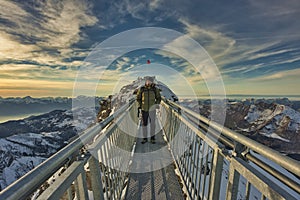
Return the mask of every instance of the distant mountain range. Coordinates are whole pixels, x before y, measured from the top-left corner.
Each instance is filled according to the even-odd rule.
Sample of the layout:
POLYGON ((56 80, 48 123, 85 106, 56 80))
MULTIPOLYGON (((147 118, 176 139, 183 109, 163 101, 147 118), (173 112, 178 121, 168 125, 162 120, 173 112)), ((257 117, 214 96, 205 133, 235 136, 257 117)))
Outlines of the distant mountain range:
POLYGON ((1 98, 0 96, 0 115, 5 116, 9 116, 25 114, 38 113, 44 113, 49 112, 56 109, 70 109, 72 105, 72 99, 70 98, 60 98, 62 97, 54 98, 33 98, 29 96, 22 98, 1 98))
POLYGON ((35 98, 28 96, 26 97, 20 98, 22 97, 10 98, 4 98, 0 97, 0 116, 9 116, 29 114, 36 113, 46 113, 55 110, 68 110, 72 108, 72 101, 83 101, 87 99, 91 99, 91 100, 95 99, 96 103, 97 106, 99 101, 103 98, 99 97, 93 97, 79 96, 75 98, 59 97, 54 98, 52 97, 39 98, 35 98))

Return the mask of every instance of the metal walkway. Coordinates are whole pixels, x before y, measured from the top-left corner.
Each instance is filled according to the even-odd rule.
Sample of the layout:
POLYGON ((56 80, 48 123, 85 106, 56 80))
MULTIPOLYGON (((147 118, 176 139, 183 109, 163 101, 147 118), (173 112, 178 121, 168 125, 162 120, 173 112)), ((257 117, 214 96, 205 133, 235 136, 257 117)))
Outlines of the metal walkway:
POLYGON ((240 134, 226 128, 200 115, 175 103, 164 99, 162 103, 158 118, 162 128, 158 131, 156 144, 147 143, 141 145, 138 133, 137 105, 134 100, 130 101, 105 120, 96 124, 80 134, 78 138, 66 146, 28 173, 0 192, 0 200, 44 199, 92 200, 99 200, 112 199, 116 200, 127 199, 185 199, 236 200, 240 199, 251 200, 300 200, 300 163, 240 134), (55 182, 47 184, 51 178, 55 176, 55 182))
MULTIPOLYGON (((175 173, 175 167, 173 163, 161 169, 157 170, 150 170, 155 167, 152 162, 147 162, 147 160, 143 161, 146 163, 141 164, 141 159, 135 159, 135 156, 133 156, 133 166, 141 165, 143 166, 148 165, 150 172, 140 173, 130 173, 129 178, 129 182, 127 188, 126 195, 125 199, 130 200, 141 200, 139 199, 152 200, 177 199, 184 199, 181 186, 178 181, 179 177, 175 173)), ((142 153, 153 152, 157 150, 162 148, 167 145, 163 138, 162 131, 156 134, 156 143, 154 144, 148 142, 144 144, 141 143, 141 139, 137 139, 137 144, 135 149, 135 153, 142 153)), ((171 160, 171 153, 165 151, 165 155, 160 155, 163 157, 169 157, 171 160)))

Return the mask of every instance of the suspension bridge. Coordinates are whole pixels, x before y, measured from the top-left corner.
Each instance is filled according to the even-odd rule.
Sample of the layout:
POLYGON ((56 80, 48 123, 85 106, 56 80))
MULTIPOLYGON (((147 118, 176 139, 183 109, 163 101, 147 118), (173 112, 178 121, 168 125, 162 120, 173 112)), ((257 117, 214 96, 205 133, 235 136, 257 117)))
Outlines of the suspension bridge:
POLYGON ((97 200, 104 199, 204 199, 216 200, 221 199, 263 199, 275 200, 280 199, 295 200, 300 199, 300 188, 299 184, 300 170, 300 163, 240 134, 226 128, 198 114, 171 101, 164 99, 161 104, 156 121, 157 125, 156 144, 147 143, 141 144, 137 113, 137 105, 135 101, 131 100, 102 122, 91 127, 79 135, 79 137, 28 173, 0 192, 0 200, 33 199, 93 199, 97 200), (52 176, 56 180, 51 184, 46 184, 52 176))

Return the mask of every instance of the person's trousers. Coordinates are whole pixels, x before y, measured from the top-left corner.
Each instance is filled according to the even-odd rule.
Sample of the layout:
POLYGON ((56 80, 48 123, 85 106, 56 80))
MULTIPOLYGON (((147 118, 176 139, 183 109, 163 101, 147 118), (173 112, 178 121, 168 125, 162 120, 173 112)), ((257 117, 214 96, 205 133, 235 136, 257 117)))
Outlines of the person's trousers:
POLYGON ((143 111, 142 109, 142 123, 143 137, 146 138, 147 138, 147 131, 148 121, 150 121, 150 133, 151 139, 155 139, 155 124, 156 114, 156 110, 150 111, 143 111))

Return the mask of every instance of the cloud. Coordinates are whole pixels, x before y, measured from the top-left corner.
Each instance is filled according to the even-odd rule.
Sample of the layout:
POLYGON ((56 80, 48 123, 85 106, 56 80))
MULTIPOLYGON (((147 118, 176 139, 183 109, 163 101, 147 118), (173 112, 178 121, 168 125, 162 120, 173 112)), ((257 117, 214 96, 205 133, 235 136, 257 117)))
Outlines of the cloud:
MULTIPOLYGON (((235 88, 235 91, 245 90, 241 93, 254 92, 255 88, 247 89, 247 84, 251 83, 257 87, 265 81, 272 81, 272 85, 264 86, 269 89, 262 89, 259 91, 264 93, 277 83, 273 83, 277 81, 281 89, 288 87, 284 82, 289 82, 296 81, 296 77, 293 73, 299 75, 298 70, 294 71, 289 70, 297 67, 294 65, 290 65, 299 61, 299 47, 294 42, 290 42, 296 38, 294 36, 291 40, 288 36, 281 33, 277 33, 274 35, 270 33, 260 36, 259 33, 249 38, 245 38, 237 37, 226 30, 226 26, 219 25, 211 27, 206 26, 205 28, 195 23, 190 23, 188 18, 180 18, 179 21, 184 25, 184 29, 187 35, 193 38, 201 44, 214 60, 221 71, 223 80, 227 83, 232 83, 233 80, 237 81, 243 79, 239 89, 231 84, 228 85, 230 92, 234 91, 229 88, 235 88), (285 64, 285 68, 281 66, 285 64)), ((204 77, 212 77, 216 75, 212 70, 205 70, 200 74, 204 77)), ((190 76, 188 79, 192 82, 199 83, 203 81, 201 76, 190 76)), ((295 93, 295 90, 286 90, 286 92, 295 93)), ((273 89, 272 89, 272 94, 277 92, 273 89)))
POLYGON ((149 4, 150 10, 154 10, 160 7, 160 6, 162 2, 161 0, 152 0, 152 2, 151 0, 149 4))
POLYGON ((0 82, 3 82, 3 79, 7 79, 9 78, 14 80, 17 79, 29 79, 34 80, 34 79, 38 80, 61 81, 61 80, 68 81, 74 81, 76 75, 76 71, 70 68, 65 68, 67 69, 62 70, 60 66, 58 66, 55 68, 51 68, 43 66, 39 66, 30 64, 4 64, 0 66, 0 82))
POLYGON ((173 68, 183 73, 186 77, 199 76, 199 74, 208 83, 217 82, 221 81, 221 77, 218 69, 210 57, 207 53, 204 48, 203 48, 196 42, 190 37, 191 33, 187 33, 187 34, 179 36, 168 43, 162 48, 165 51, 157 51, 157 53, 165 57, 168 57, 173 68), (168 49, 172 49, 172 53, 167 52, 168 49), (180 64, 178 65, 178 61, 180 64))
POLYGON ((266 75, 262 75, 251 78, 243 79, 232 80, 232 79, 227 80, 226 85, 228 95, 229 94, 246 94, 273 95, 279 95, 277 96, 284 95, 288 96, 291 95, 299 95, 299 88, 296 86, 300 84, 299 79, 300 73, 300 69, 292 69, 294 70, 289 70, 277 72, 270 74, 266 75))
POLYGON ((297 81, 300 76, 300 69, 294 69, 292 70, 288 70, 284 71, 276 72, 270 75, 257 77, 249 80, 254 81, 266 81, 282 79, 284 80, 292 79, 290 78, 297 79, 297 81))
POLYGON ((276 0, 267 1, 251 0, 250 3, 257 11, 258 9, 257 15, 251 17, 255 18, 260 17, 277 18, 283 18, 288 16, 299 15, 300 11, 299 10, 300 8, 299 1, 295 0, 284 1, 276 0))
POLYGON ((57 81, 42 80, 22 79, 5 79, 1 78, 0 85, 1 90, 0 91, 0 96, 4 97, 15 96, 28 96, 28 95, 40 97, 41 96, 71 96, 72 94, 73 82, 57 81))
MULTIPOLYGON (((57 2, 58 1, 39 1, 33 2, 23 1, 19 3, 10 1, 0 1, 0 20, 0 43, 4 45, 0 45, 0 63, 2 63, 0 67, 0 84, 6 84, 13 85, 17 88, 13 92, 19 91, 21 96, 26 91, 32 94, 37 95, 39 91, 42 95, 42 89, 38 90, 38 87, 45 88, 45 84, 35 84, 40 82, 44 83, 51 82, 51 85, 59 84, 59 88, 66 89, 60 80, 68 81, 68 96, 72 88, 71 84, 76 76, 76 71, 80 66, 84 65, 83 58, 89 54, 87 50, 74 47, 78 42, 87 38, 83 31, 84 27, 95 25, 99 21, 90 11, 92 5, 85 1, 81 0, 74 1, 70 0, 57 2), (26 85, 29 89, 21 92, 21 85, 26 85), (24 80, 31 80, 27 84, 23 84, 24 80)), ((47 91, 52 94, 55 94, 56 87, 51 87, 52 91, 47 91)), ((5 87, 0 90, 10 94, 5 87)))
POLYGON ((128 62, 130 62, 131 59, 128 57, 122 57, 123 61, 128 62))
POLYGON ((224 56, 232 49, 235 44, 236 43, 234 39, 224 35, 220 32, 216 31, 212 29, 206 29, 202 28, 198 25, 194 24, 192 24, 185 19, 181 18, 178 20, 185 26, 185 30, 188 36, 192 37, 193 38, 199 42, 199 44, 204 46, 206 50, 211 54, 209 55, 215 59, 219 57, 224 56))
POLYGON ((248 59, 251 60, 262 58, 264 58, 268 57, 282 54, 295 51, 296 50, 298 49, 293 48, 295 49, 283 49, 276 51, 267 52, 257 53, 249 57, 248 59))
MULTIPOLYGON (((193 38, 201 44, 203 42, 203 47, 207 50, 209 54, 216 63, 220 70, 224 70, 226 73, 230 73, 232 71, 243 71, 244 73, 258 69, 259 67, 268 66, 267 63, 262 64, 258 60, 294 52, 300 50, 297 48, 291 48, 287 49, 285 48, 269 49, 281 45, 280 41, 266 41, 262 43, 261 42, 253 41, 250 42, 246 40, 240 41, 222 34, 222 31, 217 31, 213 29, 205 29, 195 24, 190 24, 187 20, 179 19, 184 24, 187 35, 193 38), (240 63, 244 63, 247 61, 252 61, 255 63, 252 65, 248 65, 244 66, 240 63), (233 66, 233 69, 228 69, 228 65, 233 66), (234 66, 234 63, 237 63, 237 66, 234 66)), ((292 59, 288 59, 285 57, 281 57, 276 63, 273 61, 268 61, 269 65, 278 64, 290 63, 291 61, 296 62, 297 58, 292 59)), ((267 61, 265 60, 263 62, 267 61)))
POLYGON ((26 42, 30 42, 39 46, 57 48, 59 49, 68 47, 82 39, 80 27, 91 26, 97 23, 98 19, 90 14, 89 11, 90 6, 84 1, 78 0, 74 1, 69 0, 60 2, 54 1, 41 1, 32 6, 32 4, 26 5, 25 1, 21 5, 9 3, 9 4, 2 2, 0 6, 5 8, 1 12, 12 25, 11 27, 5 27, 5 24, 1 26, 2 31, 4 28, 8 33, 19 36, 19 42, 23 43, 26 42), (15 8, 16 7, 19 14, 11 13, 11 9, 15 8), (29 6, 33 11, 29 13, 29 10, 23 9, 19 6, 26 8, 29 6))
POLYGON ((290 58, 282 59, 275 59, 274 61, 270 62, 270 64, 275 65, 290 64, 294 63, 298 61, 300 61, 300 59, 299 55, 294 55, 296 56, 291 56, 290 58))
POLYGON ((91 26, 97 23, 98 19, 89 13, 90 5, 85 1, 78 0, 74 1, 69 0, 60 2, 54 1, 41 1, 33 3, 25 2, 19 4, 6 1, 1 1, 1 18, 6 20, 0 25, 0 36, 2 41, 6 44, 5 51, 1 49, 2 54, 0 59, 10 58, 36 60, 38 63, 41 59, 42 64, 52 62, 56 60, 62 60, 73 55, 72 46, 81 40, 85 37, 81 30, 82 27, 91 26))
POLYGON ((186 77, 192 76, 196 74, 197 74, 197 70, 186 60, 173 53, 162 50, 155 50, 155 54, 162 57, 163 58, 167 58, 167 59, 163 64, 171 67, 178 72, 182 74, 186 77))
POLYGON ((89 13, 90 5, 88 5, 86 1, 76 0, 77 1, 69 0, 67 1, 63 1, 58 3, 53 1, 46 1, 44 5, 41 7, 40 11, 47 19, 44 24, 42 22, 42 27, 49 33, 43 36, 44 39, 46 36, 46 41, 40 44, 58 48, 62 48, 69 47, 79 41, 83 37, 79 34, 81 33, 80 27, 91 26, 97 23, 98 19, 94 16, 89 13), (59 9, 56 8, 59 7, 59 9))
POLYGON ((3 45, 0 45, 0 61, 8 60, 10 59, 21 60, 30 59, 34 56, 34 52, 40 49, 34 45, 30 45, 20 44, 19 42, 12 40, 11 36, 10 35, 5 33, 5 32, 0 31, 0 43, 3 45))
POLYGON ((294 64, 300 60, 298 50, 298 48, 288 48, 276 47, 281 44, 277 42, 272 42, 270 43, 265 43, 258 45, 253 44, 251 45, 237 45, 236 49, 231 52, 223 61, 219 62, 219 65, 223 66, 221 69, 222 74, 225 74, 232 77, 241 76, 250 73, 251 78, 265 74, 272 73, 275 71, 283 71, 292 69, 296 68, 294 64))
POLYGON ((119 4, 122 5, 118 8, 120 8, 120 12, 124 12, 128 13, 127 12, 132 15, 132 17, 136 18, 137 19, 144 19, 144 16, 140 14, 141 9, 142 10, 146 10, 146 6, 144 2, 139 2, 141 1, 132 2, 131 0, 131 2, 127 0, 125 0, 123 4, 119 4))
POLYGON ((16 24, 13 25, 17 25, 22 26, 22 25, 18 23, 21 22, 30 15, 29 13, 25 11, 22 7, 17 4, 16 4, 12 1, 1 1, 0 11, 1 15, 1 18, 7 21, 10 21, 16 24), (12 18, 13 16, 13 20, 12 18))
POLYGON ((101 9, 101 13, 99 13, 100 19, 104 20, 104 26, 106 29, 110 29, 122 24, 123 25, 129 23, 135 24, 135 22, 137 26, 155 26, 156 24, 176 15, 176 11, 169 8, 164 0, 143 1, 135 0, 121 0, 117 1, 112 1, 109 3, 101 3, 105 5, 100 8, 100 4, 98 9, 101 9))
POLYGON ((218 4, 203 2, 193 6, 189 3, 183 4, 178 1, 174 1, 170 6, 174 8, 178 6, 177 21, 183 25, 182 30, 189 36, 193 38, 202 45, 213 59, 223 75, 226 74, 225 78, 230 78, 245 74, 249 77, 259 76, 262 69, 266 75, 278 70, 293 69, 296 66, 290 65, 298 61, 299 44, 300 38, 299 34, 300 29, 297 20, 300 16, 299 2, 295 0, 284 2, 278 0, 272 1, 266 1, 252 0, 244 3, 235 2, 234 4, 218 2, 218 4), (283 67, 279 68, 278 65, 286 64, 285 69, 283 67))

